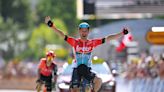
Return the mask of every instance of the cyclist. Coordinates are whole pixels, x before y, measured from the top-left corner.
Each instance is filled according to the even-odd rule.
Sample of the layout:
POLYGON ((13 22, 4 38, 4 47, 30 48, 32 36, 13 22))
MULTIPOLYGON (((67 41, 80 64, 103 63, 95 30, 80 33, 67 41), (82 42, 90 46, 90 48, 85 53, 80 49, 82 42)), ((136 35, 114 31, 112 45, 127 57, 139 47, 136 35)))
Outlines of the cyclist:
POLYGON ((90 27, 88 23, 84 22, 80 24, 79 24, 78 28, 80 36, 80 38, 76 39, 67 35, 65 35, 62 31, 57 28, 56 27, 51 20, 52 19, 48 16, 46 17, 45 18, 45 23, 50 27, 57 33, 68 43, 72 46, 74 50, 75 60, 73 63, 74 67, 72 75, 71 86, 71 92, 78 92, 79 90, 79 83, 81 76, 84 76, 88 81, 93 82, 94 86, 93 87, 94 92, 98 92, 99 88, 100 89, 102 82, 103 81, 94 74, 96 73, 91 72, 91 53, 93 49, 97 46, 102 44, 113 39, 119 38, 120 37, 128 33, 128 30, 124 28, 125 29, 121 32, 114 35, 111 35, 103 38, 97 39, 88 39, 89 29, 90 27))
POLYGON ((37 88, 36 86, 37 92, 40 92, 42 84, 45 84, 44 91, 45 92, 51 92, 52 88, 53 85, 54 87, 57 77, 57 66, 55 62, 54 61, 54 60, 56 56, 54 52, 50 50, 50 52, 49 50, 46 54, 46 58, 42 58, 40 61, 39 65, 38 66, 38 73, 37 88))

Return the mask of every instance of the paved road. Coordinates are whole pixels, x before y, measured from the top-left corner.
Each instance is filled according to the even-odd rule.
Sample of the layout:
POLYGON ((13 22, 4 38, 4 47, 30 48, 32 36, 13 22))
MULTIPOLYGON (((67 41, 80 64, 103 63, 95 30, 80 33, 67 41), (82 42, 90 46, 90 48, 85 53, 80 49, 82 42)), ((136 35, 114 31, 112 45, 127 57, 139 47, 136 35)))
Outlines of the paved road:
MULTIPOLYGON (((0 90, 0 92, 36 92, 36 91, 24 90, 0 90)), ((58 91, 54 91, 52 92, 56 92, 58 91)))
MULTIPOLYGON (((130 88, 128 86, 128 81, 126 81, 121 78, 117 78, 116 81, 117 81, 116 92, 130 92, 130 88)), ((0 92, 35 92, 37 91, 23 90, 13 90, 11 89, 12 90, 7 90, 3 89, 5 90, 1 89, 0 88, 0 92)), ((60 91, 56 91, 54 92, 58 92, 60 91)))
POLYGON ((0 90, 0 92, 34 92, 36 91, 24 90, 0 90))

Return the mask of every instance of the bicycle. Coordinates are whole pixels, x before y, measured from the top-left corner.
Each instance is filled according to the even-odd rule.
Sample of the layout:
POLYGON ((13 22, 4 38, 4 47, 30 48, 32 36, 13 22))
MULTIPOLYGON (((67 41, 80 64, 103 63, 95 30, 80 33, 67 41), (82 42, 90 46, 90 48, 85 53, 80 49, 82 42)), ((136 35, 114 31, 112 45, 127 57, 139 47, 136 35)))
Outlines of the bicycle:
MULTIPOLYGON (((37 92, 42 92, 40 91, 47 92, 46 82, 44 81, 37 80, 36 82, 37 84, 36 88, 37 92), (44 85, 44 87, 41 86, 44 85), (43 89, 43 90, 42 91, 42 89, 43 89)), ((53 82, 50 84, 52 85, 52 89, 56 90, 56 84, 57 83, 53 82)))
POLYGON ((80 87, 80 92, 93 92, 93 83, 88 81, 88 80, 83 77, 81 79, 79 89, 80 87))

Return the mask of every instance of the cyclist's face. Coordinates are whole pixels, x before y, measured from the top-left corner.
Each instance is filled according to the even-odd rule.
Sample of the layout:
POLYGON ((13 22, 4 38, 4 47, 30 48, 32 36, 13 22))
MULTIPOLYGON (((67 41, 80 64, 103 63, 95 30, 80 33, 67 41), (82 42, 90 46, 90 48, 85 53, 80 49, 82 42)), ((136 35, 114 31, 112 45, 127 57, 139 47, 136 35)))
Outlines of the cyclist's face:
POLYGON ((87 28, 83 28, 79 29, 79 32, 81 39, 87 39, 89 33, 89 29, 87 28))
POLYGON ((47 56, 47 63, 52 63, 52 62, 54 59, 54 57, 52 56, 47 56))

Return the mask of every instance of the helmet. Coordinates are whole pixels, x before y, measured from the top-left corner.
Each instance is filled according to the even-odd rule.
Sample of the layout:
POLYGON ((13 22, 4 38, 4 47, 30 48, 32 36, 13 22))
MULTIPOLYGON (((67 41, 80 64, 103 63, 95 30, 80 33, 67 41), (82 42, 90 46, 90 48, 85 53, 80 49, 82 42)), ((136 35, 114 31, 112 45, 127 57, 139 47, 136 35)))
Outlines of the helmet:
POLYGON ((82 28, 88 28, 89 30, 90 26, 88 23, 84 22, 83 22, 79 24, 79 29, 82 28))
POLYGON ((48 56, 55 57, 56 56, 54 52, 51 50, 46 53, 46 57, 50 57, 48 56))

